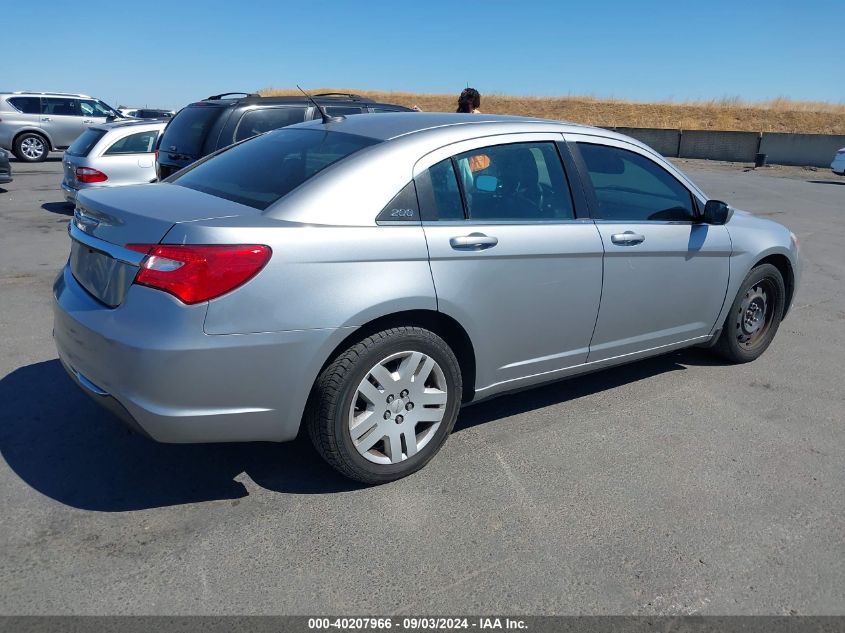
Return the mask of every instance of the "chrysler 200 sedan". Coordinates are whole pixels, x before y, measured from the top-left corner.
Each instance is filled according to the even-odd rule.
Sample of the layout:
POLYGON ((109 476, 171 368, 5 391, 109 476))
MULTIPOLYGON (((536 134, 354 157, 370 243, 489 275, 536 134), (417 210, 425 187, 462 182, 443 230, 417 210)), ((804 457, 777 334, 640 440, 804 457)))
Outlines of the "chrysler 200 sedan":
POLYGON ((499 394, 691 346, 710 346, 730 362, 753 361, 769 346, 792 300, 799 280, 798 243, 787 228, 708 198, 692 181, 647 146, 617 133, 578 125, 510 117, 401 113, 313 121, 274 131, 226 148, 161 183, 81 192, 70 228, 70 259, 55 283, 55 339, 63 365, 83 389, 141 433, 161 442, 285 441, 293 439, 304 424, 319 453, 344 475, 366 483, 387 482, 417 471, 437 453, 452 429, 461 406, 499 394))

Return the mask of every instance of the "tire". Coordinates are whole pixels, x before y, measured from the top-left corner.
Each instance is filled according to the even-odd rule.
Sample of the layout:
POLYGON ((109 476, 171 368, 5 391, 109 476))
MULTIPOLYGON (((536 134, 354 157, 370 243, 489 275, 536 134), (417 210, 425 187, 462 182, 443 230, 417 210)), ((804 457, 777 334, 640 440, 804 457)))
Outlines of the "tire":
POLYGON ((41 134, 30 132, 22 134, 15 139, 13 149, 15 155, 21 162, 41 162, 46 160, 50 150, 48 141, 41 134))
POLYGON ((416 327, 397 327, 368 336, 339 355, 319 376, 312 391, 305 417, 310 438, 320 455, 333 467, 347 477, 366 484, 379 484, 403 478, 426 465, 440 449, 454 426, 462 397, 462 377, 457 359, 445 341, 431 331, 416 327))
POLYGON ((735 363, 745 363, 755 360, 767 349, 776 334, 782 318, 785 304, 785 285, 780 271, 772 264, 762 264, 752 269, 743 281, 723 326, 722 333, 714 348, 716 352, 724 358, 735 363))

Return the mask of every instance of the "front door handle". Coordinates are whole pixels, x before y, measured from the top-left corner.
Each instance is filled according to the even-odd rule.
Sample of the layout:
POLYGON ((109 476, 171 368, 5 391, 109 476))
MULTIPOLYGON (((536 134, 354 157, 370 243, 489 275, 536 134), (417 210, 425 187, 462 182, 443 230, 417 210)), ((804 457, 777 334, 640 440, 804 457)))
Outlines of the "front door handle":
POLYGON ((96 122, 91 119, 85 119, 84 118, 83 123, 93 123, 96 122))
POLYGON ((47 122, 51 121, 51 118, 49 117, 42 117, 41 120, 43 122, 47 122))
POLYGON ((498 244, 498 239, 492 236, 488 236, 482 233, 472 233, 465 236, 460 236, 454 237, 449 240, 452 248, 456 250, 482 250, 494 247, 498 244))
POLYGON ((644 242, 645 238, 643 235, 634 233, 633 231, 625 231, 627 232, 611 235, 611 240, 614 244, 626 246, 632 246, 644 242))

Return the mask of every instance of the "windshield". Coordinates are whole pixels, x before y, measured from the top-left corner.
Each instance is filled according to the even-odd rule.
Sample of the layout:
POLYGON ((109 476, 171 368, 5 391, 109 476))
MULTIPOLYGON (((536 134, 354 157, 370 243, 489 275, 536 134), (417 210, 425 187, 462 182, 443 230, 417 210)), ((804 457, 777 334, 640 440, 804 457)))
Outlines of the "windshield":
POLYGON ((259 136, 232 147, 170 181, 176 184, 263 210, 327 167, 366 147, 378 143, 376 139, 336 132, 329 132, 316 129, 282 129, 259 136))
POLYGON ((72 156, 78 156, 82 157, 87 156, 100 139, 106 134, 105 130, 92 128, 88 128, 69 146, 65 153, 72 156))
POLYGON ((185 107, 171 120, 165 131, 160 144, 162 151, 178 153, 196 158, 203 156, 202 149, 211 127, 221 114, 229 110, 226 108, 198 105, 185 107))

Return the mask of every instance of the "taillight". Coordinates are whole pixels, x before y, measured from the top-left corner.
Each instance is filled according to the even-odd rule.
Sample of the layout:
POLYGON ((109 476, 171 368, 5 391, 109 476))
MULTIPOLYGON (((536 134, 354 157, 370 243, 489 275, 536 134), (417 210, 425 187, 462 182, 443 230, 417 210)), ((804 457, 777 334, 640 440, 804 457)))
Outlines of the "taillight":
POLYGON ((268 262, 272 254, 270 247, 263 245, 192 245, 128 244, 126 248, 147 254, 133 282, 167 292, 187 304, 195 304, 218 297, 239 287, 257 274, 268 262))
POLYGON ((159 149, 157 148, 154 153, 155 159, 157 162, 159 158, 159 149))
POLYGON ((87 167, 77 167, 75 173, 77 181, 84 183, 95 183, 107 181, 108 176, 99 170, 87 167))

